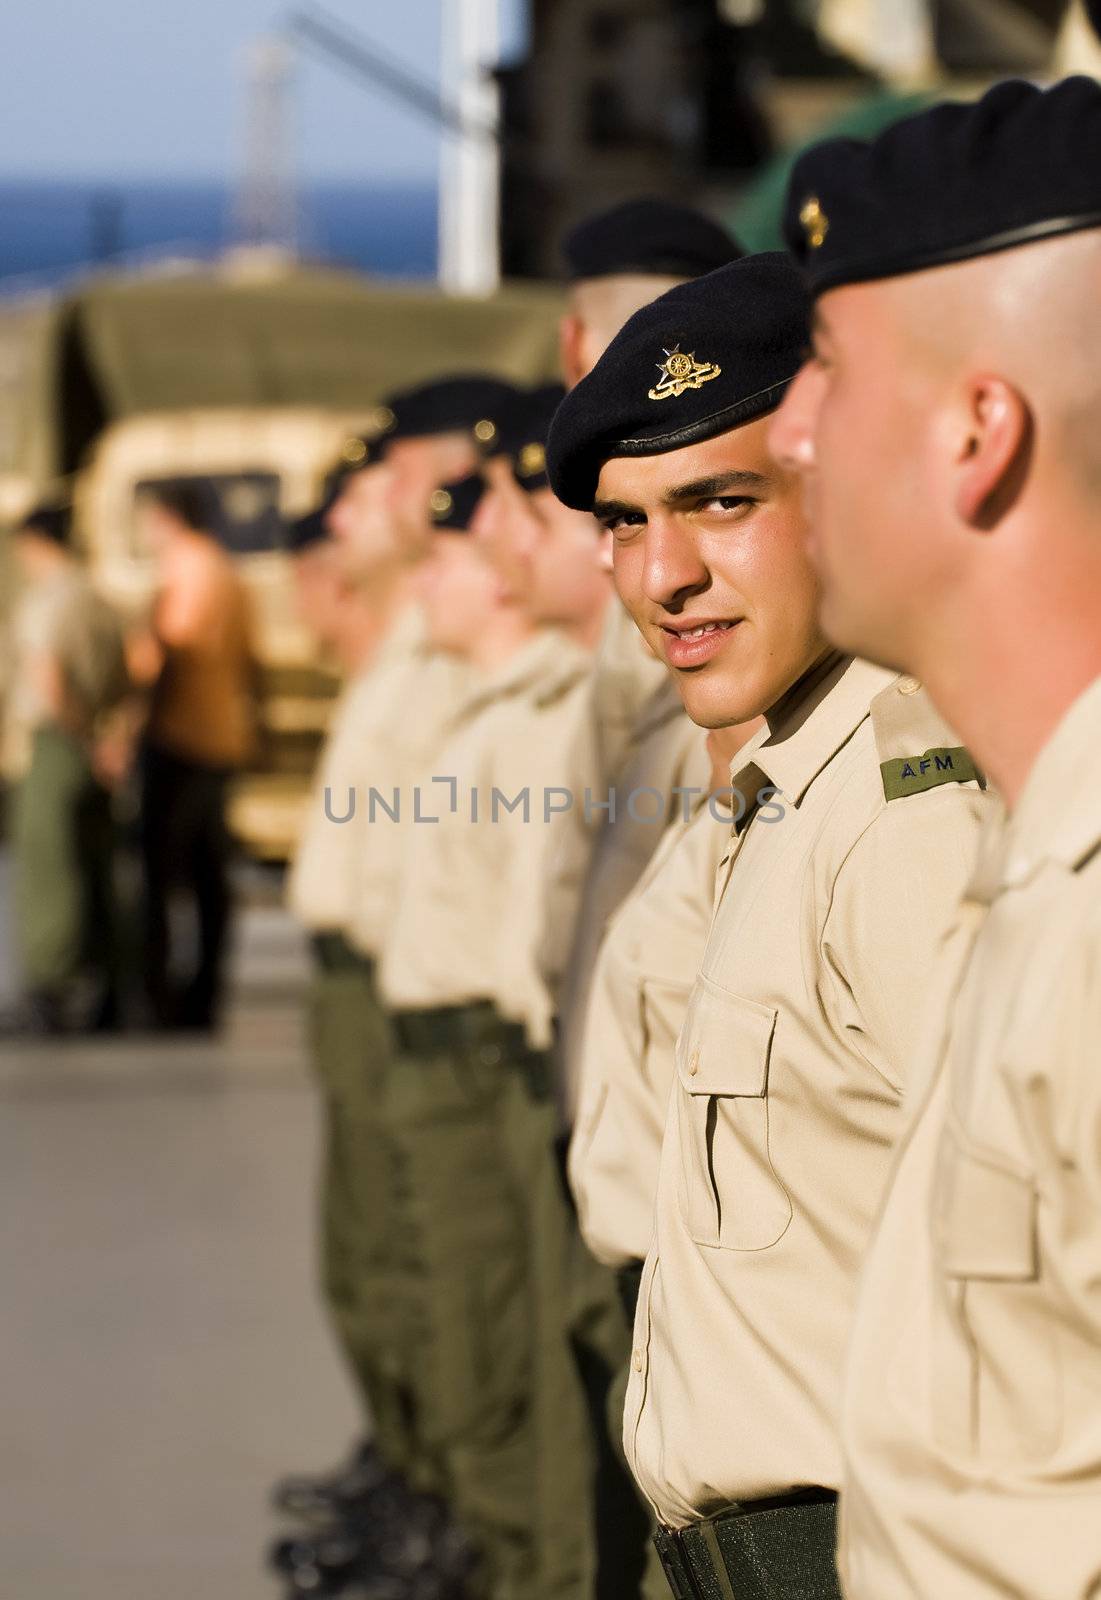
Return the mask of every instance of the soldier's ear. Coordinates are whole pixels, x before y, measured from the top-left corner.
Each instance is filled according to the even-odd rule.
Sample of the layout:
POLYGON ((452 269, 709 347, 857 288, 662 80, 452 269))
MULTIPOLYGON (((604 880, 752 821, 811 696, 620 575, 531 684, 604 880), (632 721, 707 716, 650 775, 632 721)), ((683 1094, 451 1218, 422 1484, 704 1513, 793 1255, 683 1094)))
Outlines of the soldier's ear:
POLYGON ((559 321, 559 353, 562 376, 567 389, 574 387, 586 373, 584 323, 575 313, 565 313, 559 321))
POLYGON ((1016 502, 1026 479, 1031 453, 1033 430, 1031 413, 1023 395, 1008 382, 995 374, 979 373, 966 380, 955 470, 955 509, 961 520, 978 531, 992 531, 1016 502))

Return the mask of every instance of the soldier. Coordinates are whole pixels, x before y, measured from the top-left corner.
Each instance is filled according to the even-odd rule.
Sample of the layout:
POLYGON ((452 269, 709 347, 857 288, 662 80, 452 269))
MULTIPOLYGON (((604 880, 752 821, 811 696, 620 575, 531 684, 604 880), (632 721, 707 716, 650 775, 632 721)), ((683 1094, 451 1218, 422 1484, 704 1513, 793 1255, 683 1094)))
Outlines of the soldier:
POLYGON ((325 1290, 343 1347, 358 1381, 374 1440, 357 1448, 346 1468, 315 1478, 288 1479, 275 1490, 276 1504, 293 1515, 329 1520, 313 1534, 279 1543, 272 1558, 303 1593, 368 1575, 378 1568, 380 1535, 388 1535, 382 1565, 416 1560, 416 1540, 443 1564, 453 1553, 434 1509, 408 1492, 437 1489, 430 1453, 411 1420, 391 1291, 396 1246, 383 1114, 393 1043, 377 993, 376 966, 384 932, 395 914, 400 851, 413 817, 381 810, 377 799, 407 792, 444 737, 466 690, 466 672, 427 643, 418 591, 430 525, 427 510, 409 503, 427 474, 477 463, 473 429, 512 396, 511 386, 479 376, 443 380, 397 395, 379 409, 371 435, 350 443, 339 491, 325 519, 349 587, 356 597, 344 654, 358 663, 337 720, 292 882, 292 903, 314 932, 318 966, 311 1006, 315 1056, 325 1096, 327 1135, 322 1181, 322 1249, 325 1290), (412 490, 394 482, 390 454, 399 449, 412 490))
POLYGON ((591 657, 578 641, 595 638, 609 591, 598 566, 594 528, 585 545, 576 513, 546 506, 540 452, 551 409, 539 394, 520 397, 501 421, 499 438, 517 440, 504 454, 531 504, 521 515, 537 520, 522 584, 489 560, 486 542, 464 532, 479 485, 466 480, 444 486, 434 496, 439 532, 424 591, 432 635, 440 646, 471 662, 479 681, 451 738, 422 778, 423 800, 439 821, 411 831, 402 878, 400 904, 383 955, 381 975, 402 1057, 392 1076, 388 1122, 405 1199, 400 1224, 408 1276, 395 1295, 406 1308, 408 1376, 416 1413, 435 1438, 449 1498, 482 1554, 484 1587, 493 1595, 543 1594, 547 1581, 540 1473, 574 1469, 556 1453, 536 1463, 548 1436, 535 1412, 539 1387, 535 1346, 546 1323, 538 1257, 546 1238, 540 1218, 551 1168, 553 1112, 547 1063, 564 939, 548 935, 547 865, 572 798, 567 759, 591 657), (480 595, 478 621, 465 614, 480 595))
MULTIPOLYGON (((676 284, 697 278, 733 260, 743 253, 737 242, 716 222, 690 207, 658 198, 639 198, 587 217, 564 238, 562 249, 568 279, 568 304, 560 329, 560 361, 567 388, 573 388, 592 368, 630 315, 676 284)), ((666 672, 643 646, 620 605, 610 606, 592 681, 593 710, 585 732, 595 788, 605 792, 616 775, 639 717, 652 721, 643 708, 665 686, 666 672)), ((573 1014, 584 1014, 584 992, 565 1000, 567 1027, 573 1014)), ((582 915, 582 926, 592 925, 593 916, 582 915)), ((653 830, 645 836, 657 847, 653 830)), ((570 986, 581 984, 575 975, 570 986)))
POLYGON ((659 1173, 654 1234, 639 1292, 623 1437, 629 1461, 662 1526, 658 1545, 674 1592, 836 1596, 833 1549, 839 1466, 836 1400, 853 1289, 898 1128, 911 1025, 939 937, 971 860, 980 792, 972 769, 928 703, 918 685, 831 649, 816 624, 817 585, 805 554, 798 479, 767 453, 770 415, 800 364, 807 335, 807 303, 798 272, 784 255, 750 257, 670 293, 635 316, 556 416, 548 453, 553 486, 566 503, 593 509, 613 536, 616 585, 647 641, 674 672, 689 714, 708 728, 766 719, 732 765, 734 829, 718 873, 715 914, 680 1037, 659 1173))
MULTIPOLYGON (((593 802, 573 814, 571 835, 558 869, 565 880, 583 876, 584 888, 563 989, 555 1074, 564 1146, 577 1109, 582 1041, 590 982, 608 919, 638 878, 666 829, 683 811, 676 789, 702 790, 707 784, 708 764, 703 737, 687 717, 665 667, 646 647, 621 604, 609 608, 572 764, 593 802)), ((571 300, 562 327, 562 367, 571 387, 590 370, 629 315, 667 289, 739 257, 741 248, 720 226, 690 208, 663 200, 642 198, 585 219, 564 241, 571 300)), ((594 1581, 599 1592, 624 1593, 627 1565, 640 1562, 645 1532, 621 1464, 617 1427, 610 1438, 606 1428, 606 1389, 629 1355, 619 1298, 611 1277, 580 1247, 573 1253, 570 1291, 573 1344, 585 1378, 600 1469, 594 1581)))
POLYGON ((106 716, 123 700, 128 684, 119 619, 92 590, 70 549, 68 508, 43 505, 29 513, 14 535, 13 544, 24 587, 13 617, 14 657, 11 716, 29 746, 27 767, 15 792, 11 822, 14 870, 15 930, 26 991, 23 1002, 1 1025, 4 1032, 50 1035, 77 1029, 116 1027, 120 1021, 120 941, 113 881, 113 829, 109 790, 96 758, 106 716))
POLYGON ((802 157, 792 176, 785 227, 816 295, 814 352, 775 423, 774 447, 806 476, 825 625, 837 643, 921 674, 934 700, 964 735, 1001 796, 936 979, 917 1044, 915 1111, 861 1283, 842 1417, 846 1464, 839 1566, 851 1600, 901 1596, 1083 1600, 1101 1592, 1101 1178, 1097 1065, 1101 777, 1101 395, 1096 338, 1101 269, 1101 87, 1081 77, 1043 91, 1023 82, 1002 83, 975 105, 938 105, 866 144, 831 142, 802 157))

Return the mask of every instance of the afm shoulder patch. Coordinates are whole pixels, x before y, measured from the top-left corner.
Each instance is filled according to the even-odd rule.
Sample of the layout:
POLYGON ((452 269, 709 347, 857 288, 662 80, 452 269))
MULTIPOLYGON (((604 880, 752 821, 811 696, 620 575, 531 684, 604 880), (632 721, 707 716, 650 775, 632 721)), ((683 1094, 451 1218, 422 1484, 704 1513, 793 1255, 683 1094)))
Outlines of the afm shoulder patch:
POLYGON ((919 793, 947 783, 962 783, 974 781, 985 787, 983 778, 966 749, 961 746, 942 746, 928 749, 920 756, 895 758, 881 763, 880 767, 885 797, 888 802, 910 794, 919 793))

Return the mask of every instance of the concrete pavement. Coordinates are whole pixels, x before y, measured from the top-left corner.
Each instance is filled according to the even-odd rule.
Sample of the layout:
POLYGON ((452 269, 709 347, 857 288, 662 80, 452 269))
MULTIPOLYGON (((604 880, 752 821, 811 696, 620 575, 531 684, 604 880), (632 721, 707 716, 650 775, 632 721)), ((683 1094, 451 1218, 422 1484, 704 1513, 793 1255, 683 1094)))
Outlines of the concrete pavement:
POLYGON ((279 1590, 260 1565, 262 1548, 276 1530, 264 1504, 269 1483, 286 1469, 327 1465, 346 1448, 355 1412, 314 1293, 312 1202, 318 1129, 301 1036, 300 999, 305 956, 291 924, 270 905, 253 908, 244 921, 233 1013, 225 1039, 213 1044, 126 1040, 122 1044, 0 1047, 0 1356, 4 1394, 0 1435, 0 1593, 12 1600, 272 1600, 279 1590))

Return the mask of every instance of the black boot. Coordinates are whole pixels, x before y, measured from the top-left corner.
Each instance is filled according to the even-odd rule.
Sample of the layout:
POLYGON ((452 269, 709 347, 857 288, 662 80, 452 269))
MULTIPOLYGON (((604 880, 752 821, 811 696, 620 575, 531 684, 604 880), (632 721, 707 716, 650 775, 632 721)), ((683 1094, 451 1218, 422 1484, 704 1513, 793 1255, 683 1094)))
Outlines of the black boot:
POLYGON ((383 1461, 372 1441, 365 1441, 342 1466, 326 1474, 289 1476, 276 1484, 271 1493, 272 1504, 278 1511, 292 1518, 310 1521, 325 1521, 342 1517, 349 1505, 361 1501, 393 1476, 383 1461))

